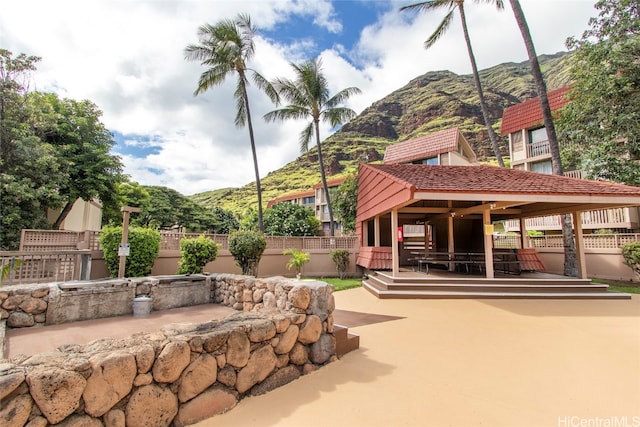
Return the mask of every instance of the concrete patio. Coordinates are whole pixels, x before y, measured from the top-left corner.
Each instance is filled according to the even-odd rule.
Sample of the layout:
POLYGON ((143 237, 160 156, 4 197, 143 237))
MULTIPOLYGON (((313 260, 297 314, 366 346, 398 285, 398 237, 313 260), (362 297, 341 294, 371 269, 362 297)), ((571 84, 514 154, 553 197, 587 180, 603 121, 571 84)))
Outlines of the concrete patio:
POLYGON ((360 335, 360 349, 346 355, 338 361, 266 395, 244 400, 230 412, 203 422, 197 426, 456 426, 537 426, 616 425, 631 426, 640 425, 640 297, 626 300, 380 300, 360 288, 335 293, 338 309, 403 318, 353 327, 349 330, 360 335))
MULTIPOLYGON (((231 412, 200 422, 198 426, 480 426, 549 426, 618 425, 626 427, 640 425, 640 295, 627 300, 446 300, 380 300, 361 288, 336 293, 336 322, 349 327, 349 331, 360 335, 360 348, 315 372, 262 396, 244 399, 231 412)), ((89 342, 95 333, 122 336, 138 331, 150 331, 172 322, 198 322, 225 315, 217 306, 206 305, 152 313, 149 318, 121 318, 103 319, 45 328, 53 334, 45 338, 43 329, 13 330, 8 333, 10 353, 46 351, 60 344, 55 340, 89 342)))

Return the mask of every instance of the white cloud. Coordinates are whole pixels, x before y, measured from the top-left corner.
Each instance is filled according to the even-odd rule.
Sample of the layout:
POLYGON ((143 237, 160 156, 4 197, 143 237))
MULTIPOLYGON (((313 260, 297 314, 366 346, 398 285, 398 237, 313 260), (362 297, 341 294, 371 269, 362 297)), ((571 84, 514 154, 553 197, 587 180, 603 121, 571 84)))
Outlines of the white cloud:
MULTIPOLYGON (((203 68, 198 64, 185 61, 183 50, 189 43, 197 43, 197 28, 204 23, 213 23, 241 12, 249 13, 260 28, 272 28, 296 16, 313 17, 314 24, 335 35, 349 25, 359 25, 358 19, 340 22, 329 1, 304 0, 244 1, 170 1, 139 0, 134 2, 115 0, 74 1, 22 0, 18 2, 5 2, 0 17, 0 48, 43 57, 34 79, 38 90, 52 90, 66 97, 91 100, 104 112, 103 121, 108 128, 123 134, 152 136, 150 143, 158 149, 144 158, 123 156, 127 174, 142 184, 167 186, 187 194, 225 187, 242 185, 255 180, 247 128, 235 128, 234 75, 222 85, 196 97, 193 93, 203 68)), ((350 106, 358 112, 426 71, 446 69, 463 74, 471 73, 457 15, 447 35, 427 52, 422 44, 445 13, 411 15, 397 12, 400 5, 411 2, 393 1, 393 8, 362 29, 360 41, 356 46, 344 46, 339 41, 325 46, 321 56, 332 92, 351 86, 359 87, 364 93, 351 99, 350 106)), ((509 6, 500 13, 488 5, 465 2, 472 40, 478 65, 481 69, 509 61, 519 62, 526 59, 526 52, 509 6)), ((581 34, 593 14, 593 2, 585 0, 522 0, 523 5, 539 55, 564 50, 564 41, 568 36, 581 34)), ((262 177, 299 156, 298 136, 304 125, 300 122, 265 123, 261 116, 275 108, 265 95, 253 88, 249 91, 260 170, 262 177)), ((289 63, 304 61, 315 40, 302 36, 291 44, 256 37, 256 55, 251 65, 269 79, 278 76, 292 77, 289 63)), ((320 135, 324 138, 330 134, 325 125, 320 135)))

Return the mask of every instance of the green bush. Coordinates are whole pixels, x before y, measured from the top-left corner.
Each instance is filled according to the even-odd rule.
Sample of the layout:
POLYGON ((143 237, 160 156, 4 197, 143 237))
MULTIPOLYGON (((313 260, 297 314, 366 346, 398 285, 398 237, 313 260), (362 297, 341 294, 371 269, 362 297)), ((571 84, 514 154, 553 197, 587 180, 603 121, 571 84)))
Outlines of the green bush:
POLYGON ((266 247, 266 240, 263 234, 259 232, 246 230, 242 230, 231 233, 228 240, 229 250, 238 265, 242 270, 242 274, 256 277, 259 261, 266 247))
MULTIPOLYGON (((150 274, 155 260, 158 257, 160 245, 160 235, 159 231, 147 228, 131 227, 128 230, 128 242, 130 245, 130 255, 126 258, 125 271, 125 277, 142 277, 150 274)), ((100 243, 103 249, 106 266, 112 277, 117 277, 119 268, 119 262, 118 249, 121 242, 122 230, 121 226, 104 227, 100 235, 100 243)))
POLYGON ((301 269, 304 264, 310 261, 310 254, 295 248, 291 248, 283 251, 283 255, 290 255, 290 258, 285 267, 290 270, 290 269, 295 268, 296 272, 296 277, 300 279, 301 269))
POLYGON ((622 253, 624 260, 624 264, 630 267, 636 274, 640 276, 640 242, 634 242, 622 245, 622 253))
POLYGON ((339 274, 340 279, 343 279, 346 272, 350 264, 350 254, 348 250, 342 249, 337 249, 330 252, 331 259, 334 263, 339 274))
POLYGON ((196 238, 184 238, 180 240, 181 256, 179 267, 178 274, 193 274, 202 273, 204 268, 207 263, 216 259, 218 250, 218 245, 211 239, 202 235, 196 238))

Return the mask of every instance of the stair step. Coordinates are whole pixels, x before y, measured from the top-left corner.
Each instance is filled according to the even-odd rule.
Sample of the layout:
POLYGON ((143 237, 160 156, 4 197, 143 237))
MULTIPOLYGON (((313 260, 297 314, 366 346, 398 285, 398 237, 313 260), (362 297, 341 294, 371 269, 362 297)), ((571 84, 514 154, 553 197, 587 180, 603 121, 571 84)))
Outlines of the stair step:
POLYGON ((452 288, 447 290, 435 289, 412 289, 408 290, 400 289, 382 289, 372 285, 367 281, 363 281, 363 287, 379 298, 384 299, 429 299, 448 298, 452 299, 459 298, 477 299, 482 298, 516 298, 539 299, 631 299, 629 294, 594 290, 582 291, 576 289, 569 292, 551 292, 540 289, 526 291, 523 289, 518 290, 508 289, 499 291, 480 288, 474 290, 458 289, 452 288))
POLYGON ((351 351, 355 350, 359 348, 359 336, 348 332, 348 328, 344 326, 335 324, 334 327, 334 336, 336 339, 336 355, 339 357, 351 351))

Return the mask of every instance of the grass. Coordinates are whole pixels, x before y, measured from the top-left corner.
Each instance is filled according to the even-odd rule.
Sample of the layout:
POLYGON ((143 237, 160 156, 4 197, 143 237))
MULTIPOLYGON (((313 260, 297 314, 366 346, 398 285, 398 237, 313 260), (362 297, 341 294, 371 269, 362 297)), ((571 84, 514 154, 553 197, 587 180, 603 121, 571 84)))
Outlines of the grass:
POLYGON ((627 293, 634 294, 640 294, 640 283, 636 282, 624 281, 609 280, 603 279, 592 279, 592 282, 595 283, 605 284, 609 285, 608 291, 627 293))
POLYGON ((360 287, 362 284, 362 278, 351 278, 341 279, 332 277, 330 278, 320 277, 310 278, 308 279, 315 279, 320 280, 329 284, 333 286, 334 291, 340 291, 360 287))

